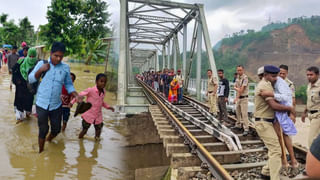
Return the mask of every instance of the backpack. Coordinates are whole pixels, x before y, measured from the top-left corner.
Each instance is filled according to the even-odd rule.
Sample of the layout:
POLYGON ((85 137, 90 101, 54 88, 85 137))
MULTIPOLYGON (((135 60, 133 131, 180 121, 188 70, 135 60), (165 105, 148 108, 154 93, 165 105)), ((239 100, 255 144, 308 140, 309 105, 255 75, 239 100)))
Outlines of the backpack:
POLYGON ((23 80, 25 81, 22 76, 20 72, 20 65, 21 64, 17 63, 12 67, 12 83, 15 85, 21 84, 23 81, 23 80))
MULTIPOLYGON (((42 79, 43 79, 46 73, 45 71, 44 73, 42 73, 39 80, 37 80, 37 81, 33 83, 29 83, 28 79, 27 82, 27 87, 30 93, 34 95, 38 92, 37 91, 39 85, 41 81, 40 79, 42 79)), ((29 68, 28 75, 33 71, 34 67, 30 69, 29 68)), ((48 62, 48 60, 39 60, 44 62, 43 63, 43 64, 47 64, 48 62)))

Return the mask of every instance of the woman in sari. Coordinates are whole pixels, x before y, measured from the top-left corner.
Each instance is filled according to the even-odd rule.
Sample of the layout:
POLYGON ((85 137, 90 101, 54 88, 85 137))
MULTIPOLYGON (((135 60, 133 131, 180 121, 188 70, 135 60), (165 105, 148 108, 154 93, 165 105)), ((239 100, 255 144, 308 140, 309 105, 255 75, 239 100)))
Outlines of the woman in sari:
POLYGON ((179 86, 177 79, 174 78, 171 82, 170 85, 169 92, 168 101, 172 103, 177 103, 178 98, 177 100, 177 98, 179 86))
POLYGON ((18 123, 22 122, 25 117, 29 117, 30 113, 31 114, 34 96, 29 90, 28 85, 28 74, 31 69, 36 65, 37 61, 36 57, 37 53, 35 48, 30 48, 28 51, 27 57, 21 59, 16 63, 12 69, 13 69, 12 80, 16 87, 14 104, 16 117, 18 123))

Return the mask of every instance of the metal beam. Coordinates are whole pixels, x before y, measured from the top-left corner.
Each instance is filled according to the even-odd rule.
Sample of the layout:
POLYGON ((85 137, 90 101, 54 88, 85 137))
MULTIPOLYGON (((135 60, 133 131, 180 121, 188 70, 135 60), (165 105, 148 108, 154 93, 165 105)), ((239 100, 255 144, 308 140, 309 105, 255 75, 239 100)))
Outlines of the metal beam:
POLYGON ((167 67, 169 70, 170 66, 170 40, 166 43, 168 43, 167 50, 167 67))
POLYGON ((166 53, 165 45, 163 45, 162 48, 162 69, 161 69, 162 71, 165 67, 165 63, 166 53))
POLYGON ((199 8, 200 17, 203 31, 204 41, 206 48, 206 49, 208 56, 209 63, 213 72, 213 75, 216 77, 218 77, 217 72, 215 61, 214 57, 210 40, 208 29, 205 17, 203 5, 202 4, 198 4, 199 8))
POLYGON ((183 19, 182 18, 170 12, 169 12, 162 8, 159 8, 155 6, 149 4, 149 6, 154 8, 164 13, 179 19, 183 19))
POLYGON ((182 68, 182 74, 185 78, 186 76, 186 65, 187 49, 187 24, 184 24, 183 29, 183 58, 182 58, 183 60, 182 65, 183 63, 182 68))
POLYGON ((161 1, 159 0, 129 0, 129 2, 133 2, 145 4, 150 4, 162 6, 174 8, 183 8, 190 9, 194 8, 194 5, 191 4, 181 3, 174 2, 162 0, 161 1))
POLYGON ((138 43, 151 44, 162 44, 162 42, 158 41, 149 41, 135 40, 130 40, 130 42, 138 43))
POLYGON ((189 23, 196 15, 196 11, 197 13, 198 8, 197 8, 190 10, 190 11, 181 21, 167 37, 164 41, 163 43, 167 42, 169 38, 170 39, 174 36, 172 35, 180 31, 183 27, 183 25, 189 23))
POLYGON ((174 34, 173 39, 173 53, 172 51, 173 57, 173 66, 175 73, 177 70, 177 43, 176 39, 177 37, 176 36, 178 35, 174 34))
POLYGON ((143 4, 138 7, 134 9, 129 11, 128 14, 134 13, 136 11, 146 6, 146 4, 143 4))
POLYGON ((130 18, 145 19, 157 21, 164 22, 180 22, 180 19, 176 18, 164 17, 159 16, 145 15, 135 14, 131 14, 127 16, 130 18))
POLYGON ((128 26, 132 29, 138 29, 145 30, 156 31, 160 32, 158 31, 169 32, 170 32, 174 29, 172 28, 162 28, 154 27, 144 26, 134 25, 130 25, 128 26))
MULTIPOLYGON (((200 100, 201 98, 201 62, 202 46, 202 26, 200 24, 198 25, 197 40, 197 59, 196 76, 196 89, 197 99, 200 100)), ((199 21, 197 22, 200 23, 199 21)))

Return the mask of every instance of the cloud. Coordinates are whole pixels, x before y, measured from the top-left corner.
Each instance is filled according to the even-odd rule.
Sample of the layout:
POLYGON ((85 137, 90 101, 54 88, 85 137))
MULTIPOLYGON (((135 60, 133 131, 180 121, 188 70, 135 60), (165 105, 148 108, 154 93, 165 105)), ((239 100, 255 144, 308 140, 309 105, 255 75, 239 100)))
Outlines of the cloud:
POLYGON ((37 0, 27 1, 9 0, 1 4, 0 8, 0 12, 2 13, 9 14, 8 20, 13 19, 14 19, 16 23, 17 23, 19 19, 22 19, 27 16, 30 21, 35 27, 35 30, 39 25, 48 23, 47 22, 46 15, 47 10, 47 6, 49 6, 51 1, 49 0, 37 0))
MULTIPOLYGON (((319 15, 318 7, 320 7, 320 0, 303 0, 305 1, 297 0, 174 0, 180 2, 193 4, 198 3, 204 4, 205 12, 212 44, 214 44, 227 35, 242 30, 252 29, 259 30, 262 26, 267 24, 270 17, 272 22, 281 21, 285 21, 289 18, 304 16, 319 15)), ((9 14, 9 19, 14 19, 15 22, 27 16, 35 27, 37 27, 41 24, 47 23, 46 15, 47 7, 50 4, 51 0, 35 0, 29 1, 9 0, 5 2, 5 6, 0 6, 0 12, 9 14)), ((110 24, 114 24, 119 25, 120 9, 120 5, 119 0, 105 0, 109 5, 108 9, 111 14, 111 20, 110 24)), ((190 36, 193 30, 188 30, 189 34, 190 36)), ((188 29, 192 29, 191 24, 188 29)))

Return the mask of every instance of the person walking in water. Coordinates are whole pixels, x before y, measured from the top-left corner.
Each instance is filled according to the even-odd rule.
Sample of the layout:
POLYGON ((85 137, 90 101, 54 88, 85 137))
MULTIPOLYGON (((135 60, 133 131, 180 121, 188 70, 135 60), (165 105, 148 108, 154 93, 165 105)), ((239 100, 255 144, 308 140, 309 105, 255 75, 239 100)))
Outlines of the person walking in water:
MULTIPOLYGON (((105 74, 101 73, 96 76, 96 85, 93 87, 87 89, 79 93, 80 96, 86 96, 87 98, 87 102, 91 103, 92 105, 90 109, 84 113, 82 115, 82 130, 79 135, 79 139, 83 138, 92 124, 94 125, 95 131, 95 139, 99 141, 103 125, 102 107, 112 110, 114 113, 114 108, 109 106, 108 104, 104 102, 105 93, 105 89, 107 78, 105 74)), ((75 102, 74 100, 73 103, 75 102)))
POLYGON ((28 85, 28 73, 35 65, 37 61, 36 57, 37 53, 35 48, 30 48, 28 51, 28 55, 24 58, 19 60, 12 68, 12 81, 16 87, 14 103, 17 124, 23 121, 24 118, 29 116, 31 114, 34 97, 34 93, 33 95, 29 90, 28 85))
POLYGON ((47 139, 50 143, 52 139, 58 135, 61 129, 62 109, 61 94, 62 86, 64 85, 68 92, 68 93, 73 95, 78 102, 82 102, 82 99, 75 90, 70 75, 70 70, 69 65, 62 62, 63 57, 66 50, 66 48, 64 44, 60 42, 53 42, 51 49, 51 53, 47 64, 43 61, 39 61, 33 70, 29 75, 29 82, 34 83, 40 79, 43 76, 38 88, 36 99, 36 111, 38 115, 39 137, 38 135, 39 153, 43 152, 45 143, 45 139, 47 135, 49 130, 48 119, 50 119, 51 131, 47 139), (45 74, 43 77, 44 72, 45 74))
MULTIPOLYGON (((70 114, 70 109, 72 106, 71 102, 72 96, 72 95, 71 93, 70 95, 64 85, 62 88, 61 98, 62 102, 62 121, 63 119, 62 131, 65 131, 70 114)), ((76 76, 75 74, 71 72, 70 74, 72 81, 73 84, 76 78, 76 76)))

